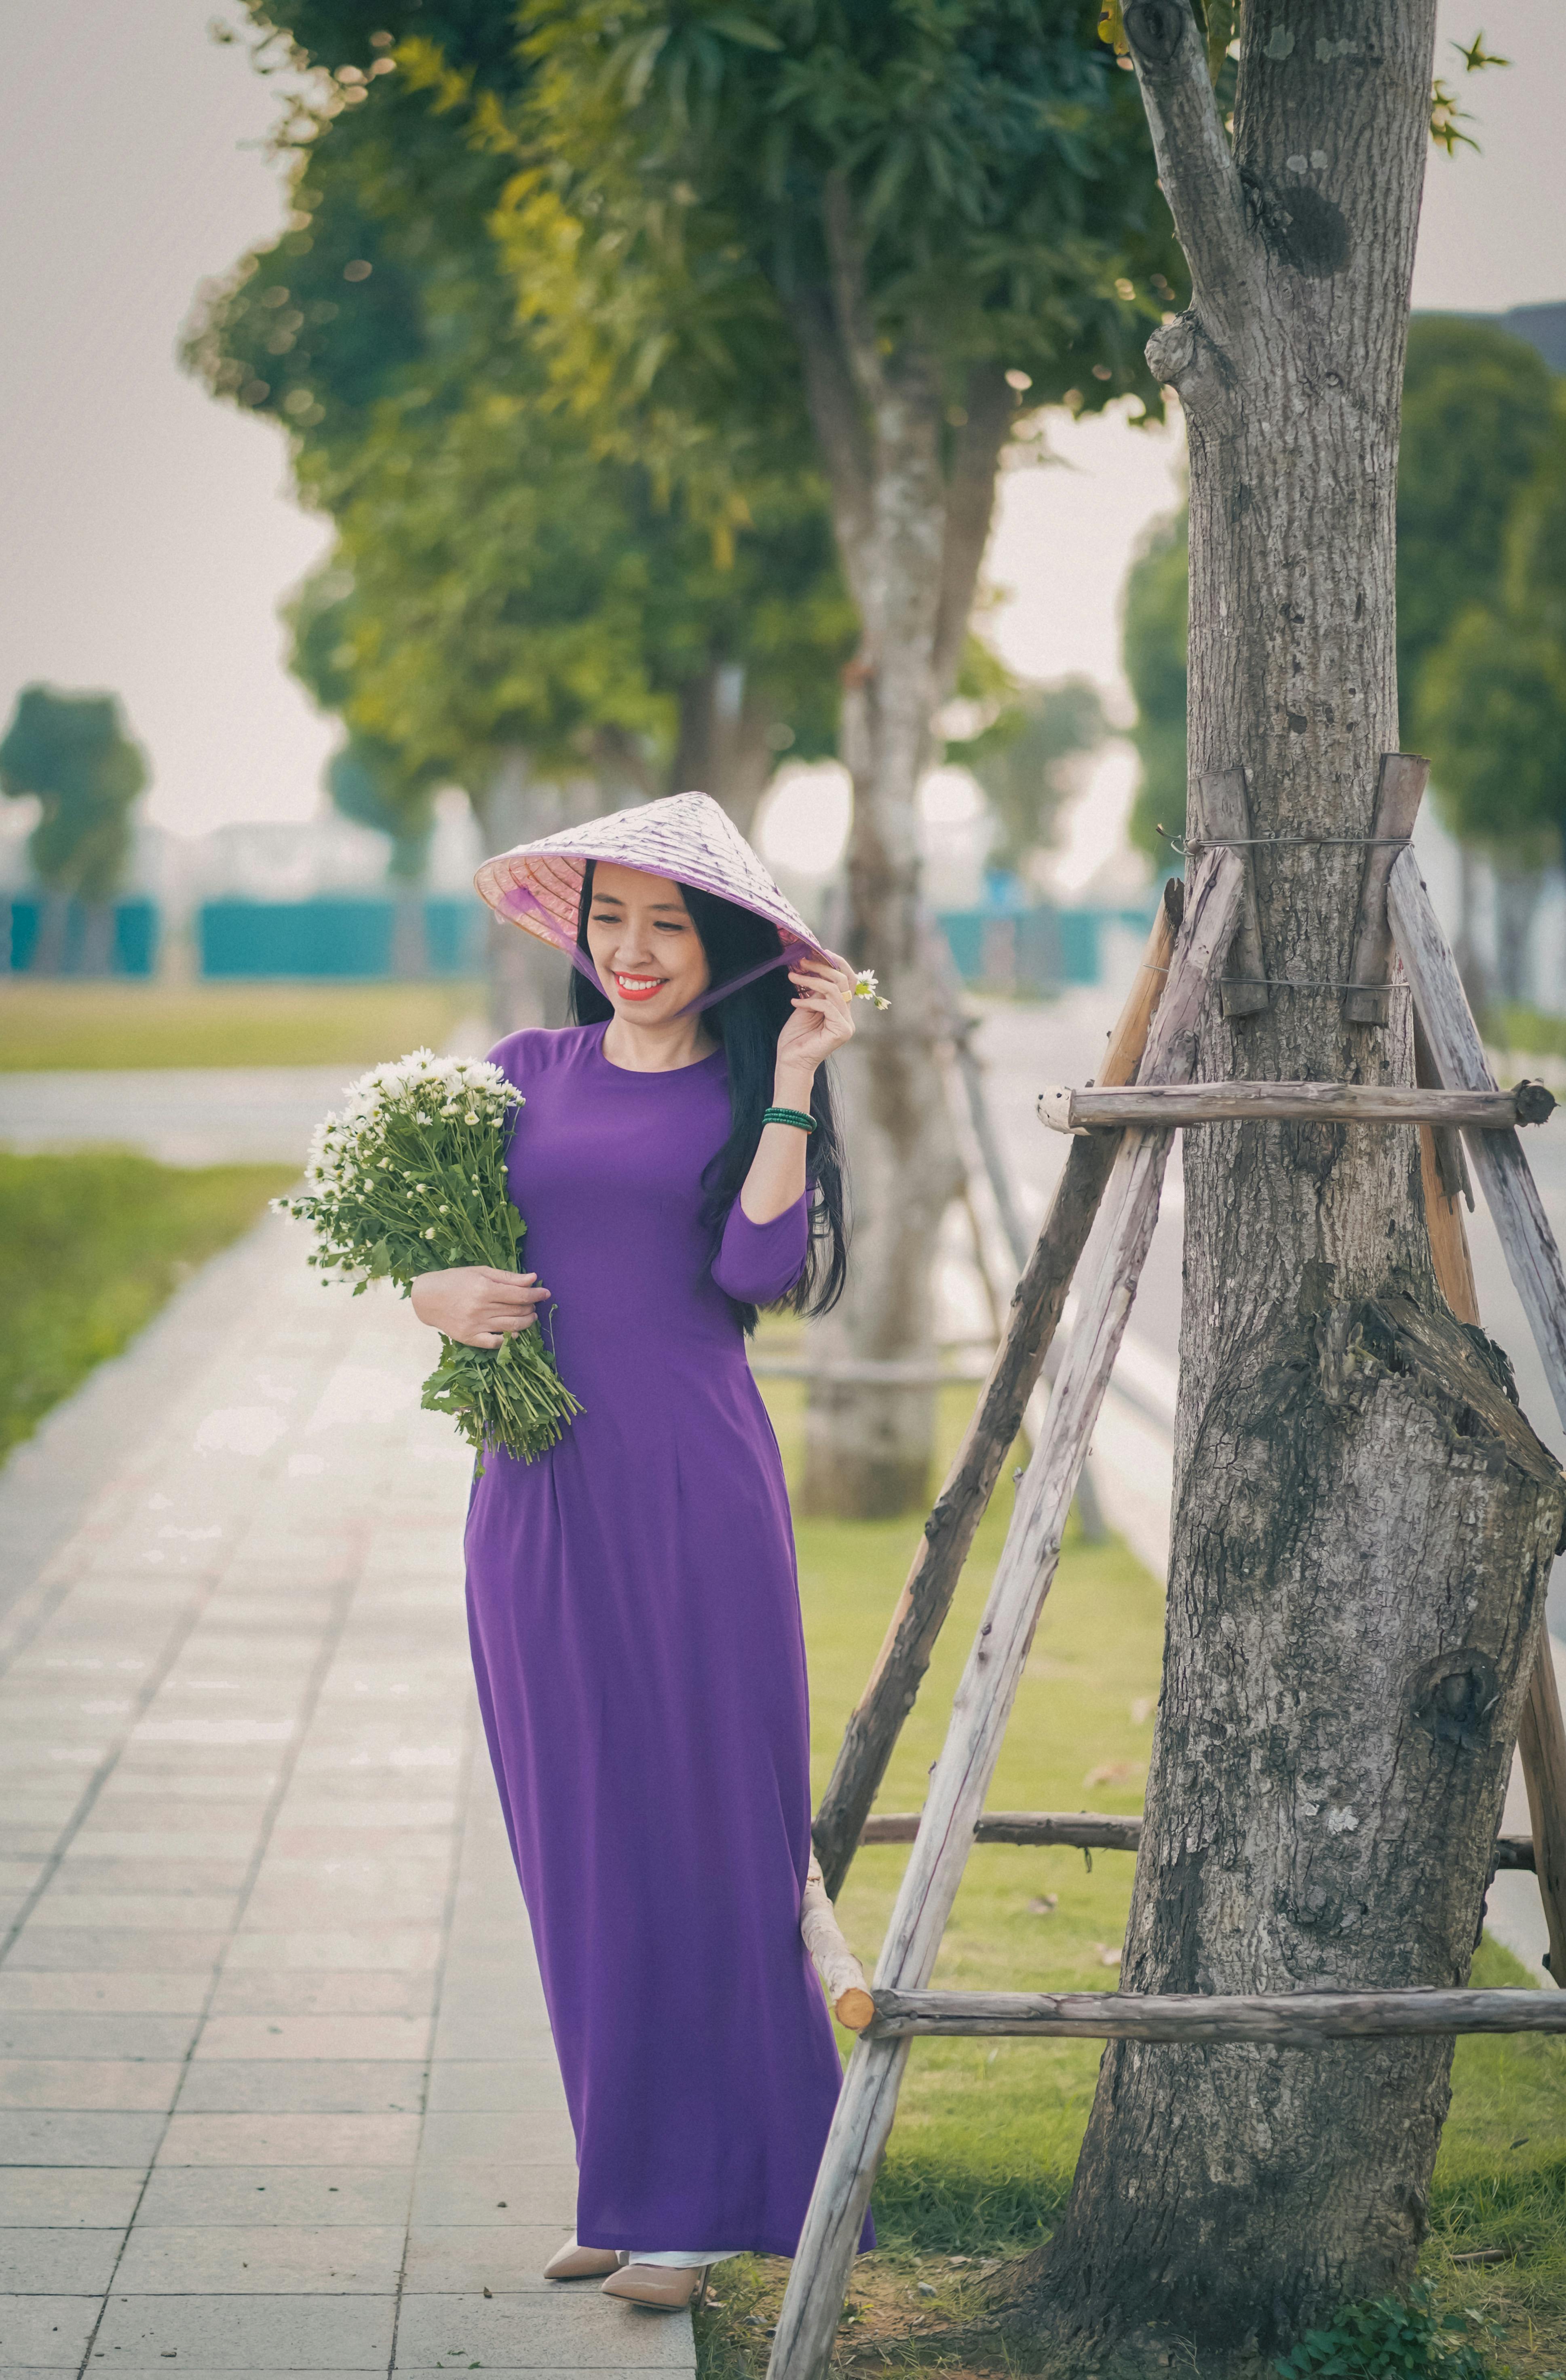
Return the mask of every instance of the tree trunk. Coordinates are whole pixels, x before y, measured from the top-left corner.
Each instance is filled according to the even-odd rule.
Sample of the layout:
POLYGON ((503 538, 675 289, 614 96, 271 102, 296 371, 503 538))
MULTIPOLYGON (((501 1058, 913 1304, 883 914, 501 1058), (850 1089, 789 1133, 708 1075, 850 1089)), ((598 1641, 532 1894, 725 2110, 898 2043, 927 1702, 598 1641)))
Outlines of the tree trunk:
MULTIPOLYGON (((1185 1283, 1164 1677, 1123 1974, 1132 1991, 1242 1992, 1459 1985, 1466 1978, 1540 1606, 1566 1506, 1560 1474, 1508 1396, 1505 1360, 1451 1320, 1431 1280, 1414 1132, 1295 1122, 1207 1126, 1185 1144, 1185 1283)), ((1255 835, 1366 835, 1382 753, 1397 747, 1393 589, 1398 403, 1426 135, 1435 0, 1248 0, 1231 159, 1187 0, 1131 0, 1124 20, 1196 291, 1192 311, 1154 336, 1148 359, 1180 392, 1191 436, 1191 815, 1203 773, 1248 765, 1255 835)), ((1107 2050, 1069 2208, 1055 2240, 1020 2271, 1017 2319, 1086 2354, 1191 2340, 1207 2371, 1285 2347, 1338 2303, 1411 2280, 1448 2094, 1450 2045, 1425 2040, 1291 2050, 1115 2043, 1107 2050)), ((1411 1083, 1408 1002, 1384 1032, 1341 1019, 1364 849, 1293 843, 1254 854, 1267 977, 1291 979, 1255 1017, 1204 1023, 1199 1077, 1411 1083)))
POLYGON ((115 929, 115 912, 113 899, 105 901, 83 901, 81 908, 82 918, 79 973, 91 978, 106 978, 114 973, 115 929))
POLYGON ((425 894, 423 885, 394 881, 391 890, 394 910, 390 972, 396 980, 422 980, 430 975, 430 959, 425 911, 425 894))
MULTIPOLYGON (((565 1022, 569 964, 535 937, 492 912, 486 912, 487 987, 489 1019, 497 1038, 528 1027, 560 1026, 565 1022)), ((472 797, 491 852, 497 853, 555 830, 564 823, 558 789, 535 783, 529 777, 528 754, 518 747, 502 752, 482 795, 472 797)))
POLYGON ((670 792, 702 790, 719 801, 742 833, 749 837, 777 759, 766 737, 770 722, 768 707, 742 663, 715 662, 681 688, 679 699, 679 737, 671 771, 670 792))
MULTIPOLYGON (((831 488, 838 548, 861 622, 861 649, 846 674, 841 750, 855 786, 842 947, 856 967, 872 967, 892 1004, 887 1014, 866 1013, 839 1064, 851 1183, 854 1252, 844 1300, 811 1334, 820 1356, 929 1360, 934 1355, 932 1271, 939 1224, 963 1177, 935 1052, 942 1024, 941 990, 922 959, 917 792, 929 759, 932 720, 953 678, 989 528, 995 477, 1014 403, 1000 370, 973 373, 967 405, 953 426, 937 374, 913 334, 887 355, 869 321, 861 261, 845 188, 836 188, 826 209, 833 286, 798 298, 793 305, 811 413, 831 488)), ((869 1518, 929 1503, 936 1413, 933 1390, 816 1381, 808 1400, 803 1510, 869 1518)))
POLYGON ((69 896, 62 892, 42 888, 37 896, 39 905, 38 921, 29 970, 37 975, 53 978, 64 973, 67 962, 70 905, 69 896))
POLYGON ((1533 985, 1528 942, 1543 889, 1539 869, 1510 870, 1495 869, 1497 929, 1498 985, 1502 1001, 1521 1004, 1529 999, 1533 985))

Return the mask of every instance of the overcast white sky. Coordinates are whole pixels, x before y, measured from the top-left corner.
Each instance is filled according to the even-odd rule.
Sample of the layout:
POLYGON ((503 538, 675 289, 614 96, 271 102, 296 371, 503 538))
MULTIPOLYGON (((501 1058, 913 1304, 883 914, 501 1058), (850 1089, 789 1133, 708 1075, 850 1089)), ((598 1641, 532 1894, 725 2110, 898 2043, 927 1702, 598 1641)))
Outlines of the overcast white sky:
MULTIPOLYGON (((29 680, 117 690, 154 766, 151 815, 185 833, 233 820, 309 817, 334 734, 283 670, 276 603, 322 550, 325 529, 291 502, 278 435, 212 403, 176 369, 175 342, 197 285, 278 225, 279 183, 264 150, 276 103, 238 48, 214 46, 206 34, 213 0, 51 0, 47 8, 3 0, 7 73, 0 102, 0 433, 6 468, 0 490, 0 712, 29 680)), ((1566 221, 1556 126, 1566 74, 1566 10, 1558 0, 1494 0, 1481 13, 1487 37, 1518 66, 1469 82, 1485 154, 1431 160, 1414 301, 1421 306, 1487 310, 1566 298, 1566 221)), ((990 576, 1007 594, 990 626, 1012 665, 1040 677, 1079 669, 1110 683, 1117 676, 1117 599, 1128 552, 1144 522, 1172 502, 1173 437, 1137 435, 1112 422, 1064 426, 1054 441, 1064 467, 1008 476, 990 576)), ((1479 15, 1441 0, 1441 38, 1473 36, 1479 15)))

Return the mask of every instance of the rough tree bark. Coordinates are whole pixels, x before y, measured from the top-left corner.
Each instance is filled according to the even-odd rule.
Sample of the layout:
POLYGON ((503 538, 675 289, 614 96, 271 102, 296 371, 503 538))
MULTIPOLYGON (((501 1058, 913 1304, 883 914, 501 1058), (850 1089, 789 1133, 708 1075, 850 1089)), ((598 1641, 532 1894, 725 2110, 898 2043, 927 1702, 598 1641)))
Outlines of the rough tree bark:
POLYGON ((669 791, 704 790, 720 802, 744 835, 751 835, 759 804, 777 760, 767 736, 771 714, 762 694, 742 664, 715 662, 680 689, 678 738, 670 773, 669 791))
MULTIPOLYGON (((1164 1678, 1123 1975, 1133 1992, 1452 1985, 1465 1980, 1545 1585, 1566 1505, 1560 1474, 1515 1406, 1504 1357, 1450 1317, 1431 1280, 1414 1131, 1291 1123, 1211 1126, 1186 1138, 1184 1305, 1164 1678)), ((1395 475, 1403 337, 1426 135, 1435 0, 1247 0, 1232 147, 1213 101, 1190 0, 1130 0, 1124 24, 1196 295, 1190 311, 1155 334, 1148 358, 1185 408, 1191 459, 1191 776, 1248 765, 1255 835, 1367 833, 1381 754, 1397 747, 1393 597, 1395 475)), ((1410 2280, 1448 2092, 1450 2045, 1410 2040, 1315 2051, 1114 2043, 1107 2050, 1071 2203, 1053 2242, 1020 2268, 1012 2319, 1090 2360, 1184 2338, 1212 2372, 1282 2348, 1335 2304, 1410 2280)), ((1271 1003, 1244 1020, 1208 1014, 1197 1069, 1203 1077, 1412 1082, 1407 1000, 1383 1031, 1341 1019, 1363 850, 1285 844, 1256 853, 1260 927, 1271 1003)))
MULTIPOLYGON (((844 185, 830 191, 826 212, 832 285, 801 293, 793 308, 813 422, 829 479, 838 550, 861 623, 861 646, 845 676, 841 752, 855 786, 842 946, 856 965, 874 967, 892 1005, 885 1014, 867 1013, 841 1065, 853 1192, 854 1258, 844 1301, 814 1334, 822 1357, 929 1359, 934 1354, 930 1276, 937 1230, 962 1174, 934 1051, 941 1028, 941 991, 921 963, 917 789, 930 757, 933 716, 952 686, 989 526, 997 469, 1015 404, 999 367, 972 372, 963 407, 954 408, 915 331, 887 352, 871 322, 850 198, 844 185)), ((815 1382, 807 1415, 803 1509, 862 1516, 891 1514, 928 1501, 934 1429, 932 1389, 815 1382)))

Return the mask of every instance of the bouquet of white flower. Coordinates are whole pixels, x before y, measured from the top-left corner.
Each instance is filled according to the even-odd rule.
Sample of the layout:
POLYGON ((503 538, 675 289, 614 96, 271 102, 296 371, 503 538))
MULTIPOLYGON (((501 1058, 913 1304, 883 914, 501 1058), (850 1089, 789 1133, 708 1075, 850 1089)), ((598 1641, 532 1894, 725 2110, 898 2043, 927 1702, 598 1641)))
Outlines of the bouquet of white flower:
MULTIPOLYGON (((513 1111, 526 1105, 521 1093, 489 1062, 440 1059, 421 1049, 391 1064, 374 1068, 349 1087, 344 1111, 326 1117, 312 1141, 304 1196, 273 1201, 276 1210, 311 1225, 317 1241, 310 1265, 357 1279, 356 1296, 374 1279, 391 1279, 407 1295, 415 1278, 433 1269, 473 1264, 516 1271, 526 1224, 509 1196, 505 1169, 507 1129, 513 1111)), ((423 1385, 422 1406, 450 1415, 479 1454, 496 1448, 529 1460, 558 1441, 564 1426, 581 1409, 561 1380, 540 1329, 532 1327, 488 1351, 442 1338, 442 1362, 423 1385)))

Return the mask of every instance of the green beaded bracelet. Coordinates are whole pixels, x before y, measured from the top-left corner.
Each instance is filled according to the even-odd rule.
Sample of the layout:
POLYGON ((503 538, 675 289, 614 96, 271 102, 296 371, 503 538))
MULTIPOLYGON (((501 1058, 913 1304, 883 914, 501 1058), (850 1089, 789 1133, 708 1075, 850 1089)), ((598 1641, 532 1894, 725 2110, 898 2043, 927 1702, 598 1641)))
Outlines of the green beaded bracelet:
POLYGON ((780 1123, 795 1127, 808 1133, 816 1129, 816 1121, 812 1115, 796 1110, 780 1107, 770 1107, 763 1112, 762 1124, 780 1123))

